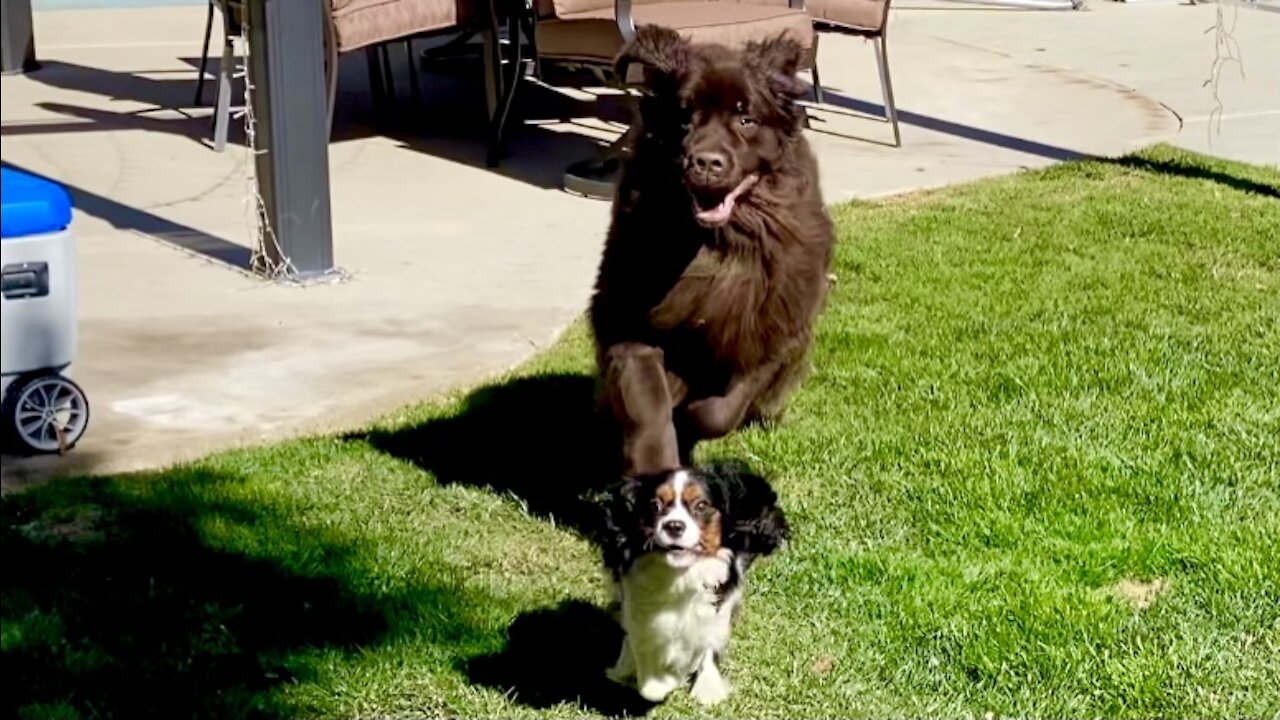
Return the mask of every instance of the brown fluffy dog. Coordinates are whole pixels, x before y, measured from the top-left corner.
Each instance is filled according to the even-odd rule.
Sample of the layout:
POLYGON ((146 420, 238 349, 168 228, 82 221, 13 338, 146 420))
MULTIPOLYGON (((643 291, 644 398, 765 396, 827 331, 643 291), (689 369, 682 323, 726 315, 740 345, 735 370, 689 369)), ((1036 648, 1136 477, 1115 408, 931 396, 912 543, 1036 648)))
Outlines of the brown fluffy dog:
POLYGON ((619 56, 617 70, 624 78, 633 64, 643 68, 645 89, 633 154, 625 166, 614 203, 613 218, 590 310, 605 398, 623 430, 626 473, 652 473, 685 464, 696 441, 723 436, 749 421, 776 416, 806 368, 814 321, 825 301, 834 233, 820 194, 815 160, 802 134, 804 111, 795 102, 804 89, 795 76, 804 52, 797 43, 783 38, 752 45, 740 54, 715 46, 693 46, 669 29, 643 26, 619 56))

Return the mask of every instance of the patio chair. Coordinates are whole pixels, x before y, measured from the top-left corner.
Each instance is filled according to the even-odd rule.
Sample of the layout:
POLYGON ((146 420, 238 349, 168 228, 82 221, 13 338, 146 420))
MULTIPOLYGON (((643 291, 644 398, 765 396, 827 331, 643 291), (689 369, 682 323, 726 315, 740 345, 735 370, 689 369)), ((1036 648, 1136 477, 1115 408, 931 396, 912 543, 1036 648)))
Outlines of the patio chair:
MULTIPOLYGON (((533 47, 535 74, 542 75, 544 65, 550 63, 591 70, 597 78, 625 87, 625 78, 612 78, 613 62, 638 25, 653 24, 673 28, 695 43, 719 44, 734 48, 786 34, 809 50, 804 69, 810 68, 816 52, 816 37, 810 16, 798 7, 702 0, 528 0, 533 21, 524 26, 533 47)), ((593 197, 609 198, 618 160, 626 151, 630 139, 625 135, 607 148, 601 160, 575 163, 565 176, 566 189, 593 197)), ((512 25, 515 73, 508 85, 492 127, 489 166, 497 166, 510 110, 524 72, 517 26, 512 25)))
MULTIPOLYGON (((497 21, 492 0, 331 0, 325 18, 325 67, 329 120, 331 126, 336 96, 338 55, 365 48, 374 100, 379 104, 394 92, 387 44, 399 40, 408 47, 412 40, 451 33, 482 34, 485 41, 485 79, 487 104, 490 118, 495 113, 501 90, 501 70, 497 37, 497 21)), ((214 123, 215 149, 221 152, 225 147, 229 117, 234 38, 241 33, 243 0, 209 0, 203 51, 196 93, 196 105, 201 103, 215 5, 221 10, 224 21, 224 42, 214 123)), ((416 65, 410 52, 410 80, 415 97, 418 91, 416 65)))
MULTIPOLYGON (((865 38, 873 44, 876 58, 884 105, 885 119, 892 127, 895 147, 901 147, 901 141, 898 117, 890 75, 886 35, 891 0, 798 0, 812 18, 815 28, 821 32, 832 32, 865 38)), ((825 102, 816 57, 812 70, 815 99, 820 105, 825 102)), ((741 0, 749 3, 761 0, 741 0)), ((763 0, 775 3, 782 0, 763 0)))
MULTIPOLYGON (((377 101, 395 93, 387 45, 397 41, 404 44, 409 68, 411 91, 416 97, 419 91, 416 60, 411 49, 412 40, 455 34, 455 41, 464 41, 479 34, 484 44, 483 59, 486 100, 489 117, 495 112, 501 91, 501 64, 497 34, 496 0, 332 0, 330 56, 335 66, 337 54, 366 49, 371 84, 377 101)), ((331 108, 336 88, 336 73, 328 75, 331 108)))
POLYGON ((240 35, 245 9, 241 0, 208 0, 203 46, 195 94, 194 105, 198 106, 203 103, 203 90, 206 77, 215 8, 219 9, 223 22, 223 44, 218 76, 218 92, 214 115, 214 146, 216 151, 221 152, 225 149, 229 120, 234 52, 234 38, 240 35))

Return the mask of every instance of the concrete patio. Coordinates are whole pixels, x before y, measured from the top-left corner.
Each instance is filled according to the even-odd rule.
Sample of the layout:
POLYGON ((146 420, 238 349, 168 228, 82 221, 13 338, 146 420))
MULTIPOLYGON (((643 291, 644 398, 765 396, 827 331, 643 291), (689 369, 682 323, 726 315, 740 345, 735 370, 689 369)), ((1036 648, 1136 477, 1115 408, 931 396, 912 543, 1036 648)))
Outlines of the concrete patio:
MULTIPOLYGON (((81 350, 75 374, 92 403, 92 425, 79 447, 65 458, 3 459, 4 488, 49 475, 133 470, 181 461, 218 449, 305 433, 357 427, 380 414, 504 370, 549 343, 584 310, 608 218, 608 204, 567 195, 558 189, 562 169, 621 128, 593 117, 599 105, 582 93, 530 92, 512 139, 513 155, 496 171, 484 168, 483 105, 477 68, 424 74, 423 102, 415 108, 404 91, 396 130, 374 128, 362 55, 344 59, 330 163, 337 263, 348 273, 344 282, 300 287, 264 283, 244 272, 251 243, 248 151, 238 145, 219 155, 207 146, 209 108, 191 106, 204 9, 188 6, 37 12, 35 20, 41 71, 3 79, 2 161, 64 182, 74 194, 81 267, 81 350)), ((887 147, 888 126, 855 113, 818 110, 810 137, 821 159, 827 201, 879 196, 1006 173, 1085 155, 1114 156, 1162 140, 1243 160, 1280 163, 1280 14, 1243 9, 1236 30, 1248 74, 1223 73, 1221 134, 1209 132, 1214 93, 1202 85, 1212 69, 1214 5, 1096 3, 1079 12, 1025 12, 916 1, 896 7, 890 19, 890 57, 903 124, 903 148, 887 147)), ((878 109, 879 91, 871 49, 853 38, 822 36, 822 75, 837 102, 852 110, 878 109)), ((608 117, 623 118, 615 103, 605 102, 608 117)))

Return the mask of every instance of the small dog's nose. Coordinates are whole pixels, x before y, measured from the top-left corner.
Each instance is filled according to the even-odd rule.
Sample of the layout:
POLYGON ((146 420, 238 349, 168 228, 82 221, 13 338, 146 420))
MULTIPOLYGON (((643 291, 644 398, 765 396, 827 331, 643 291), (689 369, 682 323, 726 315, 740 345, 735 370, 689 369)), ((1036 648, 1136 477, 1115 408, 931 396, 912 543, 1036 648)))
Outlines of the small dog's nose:
POLYGON ((690 159, 690 164, 692 169, 699 174, 714 177, 723 174, 727 165, 727 157, 722 153, 709 151, 694 153, 690 159))
POLYGON ((663 531, 670 536, 677 537, 683 534, 686 528, 686 523, 678 520, 671 520, 663 523, 662 526, 663 531))

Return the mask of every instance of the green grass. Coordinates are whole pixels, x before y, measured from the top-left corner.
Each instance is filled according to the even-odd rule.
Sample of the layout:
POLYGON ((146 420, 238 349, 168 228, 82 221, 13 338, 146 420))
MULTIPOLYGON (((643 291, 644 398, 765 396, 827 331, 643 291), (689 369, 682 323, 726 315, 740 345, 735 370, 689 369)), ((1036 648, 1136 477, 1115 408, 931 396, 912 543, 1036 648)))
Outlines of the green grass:
MULTIPOLYGON (((703 458, 745 458, 774 477, 796 534, 793 546, 755 571, 727 670, 737 692, 714 714, 730 716, 1275 716, 1280 707, 1280 173, 1157 148, 1120 162, 1086 162, 927 194, 839 208, 838 283, 820 326, 813 373, 778 428, 748 430, 702 449, 703 458)), ((599 677, 616 652, 617 633, 603 611, 607 593, 594 549, 579 531, 590 526, 602 446, 592 423, 589 340, 578 325, 554 349, 494 385, 403 411, 356 437, 314 439, 216 456, 186 467, 134 476, 66 481, 2 499, 4 716, 21 718, 134 718, 561 716, 634 709, 599 677)), ((654 715, 704 714, 682 693, 654 715)))

